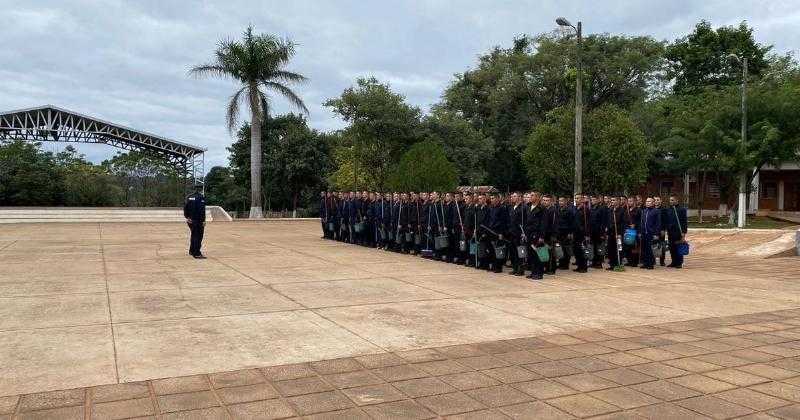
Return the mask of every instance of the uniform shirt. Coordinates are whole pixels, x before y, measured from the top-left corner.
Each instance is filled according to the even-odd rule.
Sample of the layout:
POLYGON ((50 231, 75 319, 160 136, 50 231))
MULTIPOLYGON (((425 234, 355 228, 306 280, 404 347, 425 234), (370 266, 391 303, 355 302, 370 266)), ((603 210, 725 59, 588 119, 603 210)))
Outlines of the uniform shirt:
POLYGON ((205 200, 204 196, 200 192, 195 192, 187 197, 184 207, 184 217, 193 221, 194 222, 205 222, 206 219, 205 200))

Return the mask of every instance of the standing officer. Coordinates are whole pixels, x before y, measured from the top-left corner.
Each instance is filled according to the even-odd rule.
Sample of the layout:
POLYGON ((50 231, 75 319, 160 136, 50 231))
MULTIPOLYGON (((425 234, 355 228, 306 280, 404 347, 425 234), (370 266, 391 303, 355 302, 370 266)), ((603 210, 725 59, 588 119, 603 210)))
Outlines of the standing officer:
POLYGON ((687 211, 685 207, 680 206, 676 196, 672 195, 669 198, 670 207, 666 214, 667 225, 666 228, 668 236, 670 256, 671 256, 671 262, 667 267, 678 268, 682 268, 684 256, 677 252, 677 245, 685 240, 685 236, 687 232, 687 211))
POLYGON ((654 208, 659 209, 661 224, 661 230, 659 234, 659 242, 661 245, 661 250, 660 255, 657 256, 661 266, 665 266, 665 260, 667 249, 666 233, 667 223, 667 214, 670 209, 666 205, 666 203, 663 203, 660 196, 654 196, 654 208))
POLYGON ((327 221, 327 207, 326 192, 321 190, 320 195, 319 204, 320 218, 322 229, 323 234, 322 239, 328 238, 327 221))
MULTIPOLYGON (((638 236, 639 231, 640 213, 639 208, 636 206, 635 197, 628 197, 626 201, 627 204, 625 208, 626 218, 628 222, 627 228, 636 229, 638 236)), ((638 266, 641 252, 639 248, 639 242, 638 239, 634 245, 627 245, 624 247, 627 261, 626 265, 632 267, 638 266)))
POLYGON ((206 217, 205 199, 202 193, 202 185, 197 184, 194 193, 187 197, 184 207, 184 216, 190 229, 190 240, 189 255, 197 259, 204 259, 207 258, 201 254, 201 249, 204 232, 204 228, 206 217))
POLYGON ((640 239, 642 259, 642 264, 641 268, 649 269, 653 269, 655 264, 655 257, 652 248, 652 242, 658 240, 658 236, 661 230, 661 226, 660 222, 661 218, 660 209, 654 208, 654 200, 648 196, 645 202, 645 207, 641 215, 641 225, 640 239))
POLYGON ((501 204, 499 195, 491 195, 491 204, 489 208, 486 223, 489 233, 496 240, 491 242, 490 253, 491 269, 496 273, 501 273, 505 262, 505 257, 501 258, 497 258, 496 246, 504 246, 507 227, 507 213, 505 207, 501 204))

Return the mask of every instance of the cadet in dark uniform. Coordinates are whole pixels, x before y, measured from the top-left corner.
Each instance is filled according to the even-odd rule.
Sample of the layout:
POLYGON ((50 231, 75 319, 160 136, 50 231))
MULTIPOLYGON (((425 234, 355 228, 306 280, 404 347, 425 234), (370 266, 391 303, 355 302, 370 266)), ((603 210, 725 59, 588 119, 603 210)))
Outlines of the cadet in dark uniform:
POLYGON ((451 262, 461 264, 463 264, 466 259, 468 259, 465 253, 468 253, 468 244, 464 230, 464 204, 461 192, 456 192, 454 195, 454 200, 452 206, 451 225, 453 239, 453 257, 451 262), (466 247, 466 251, 461 249, 461 244, 463 240, 466 247))
POLYGON ((467 251, 462 252, 463 264, 466 266, 473 266, 477 267, 477 263, 476 256, 471 256, 469 248, 471 240, 474 236, 475 228, 475 204, 473 201, 473 195, 469 192, 464 195, 465 198, 462 217, 463 217, 463 224, 464 240, 467 241, 467 251))
POLYGON ((319 206, 320 218, 323 236, 322 235, 322 239, 326 239, 328 237, 327 222, 327 203, 326 194, 325 190, 320 192, 319 206))
POLYGON ((555 257, 555 247, 558 242, 557 233, 558 235, 558 212, 553 200, 552 196, 546 194, 542 196, 543 211, 542 220, 542 230, 545 242, 550 248, 550 257, 549 261, 546 265, 545 274, 555 275, 558 262, 555 257))
POLYGON ((666 237, 667 217, 667 213, 669 209, 659 196, 654 196, 654 206, 660 213, 661 230, 659 234, 659 241, 661 245, 661 250, 660 255, 657 256, 661 266, 665 266, 665 259, 668 246, 667 245, 666 237))
POLYGON ((661 214, 659 209, 654 208, 654 200, 648 197, 645 202, 645 208, 642 212, 641 217, 641 231, 640 238, 642 257, 642 264, 641 268, 649 269, 653 269, 655 264, 655 257, 653 253, 652 246, 653 241, 658 240, 658 236, 661 230, 661 214))
POLYGON ((499 195, 492 195, 491 200, 491 205, 488 210, 487 220, 485 224, 488 228, 489 234, 494 241, 490 241, 490 253, 489 260, 491 264, 491 269, 496 273, 501 273, 506 258, 497 258, 496 252, 496 248, 505 245, 505 238, 507 227, 507 212, 505 208, 501 203, 499 195))
MULTIPOLYGON (((627 228, 636 229, 638 234, 639 232, 640 212, 633 197, 628 197, 626 201, 627 204, 625 208, 627 219, 629 223, 627 228)), ((627 261, 626 266, 635 267, 638 265, 640 252, 639 247, 639 242, 638 240, 632 245, 626 245, 624 248, 627 261)))
POLYGON ((666 227, 669 243, 669 249, 671 258, 671 262, 667 267, 678 268, 682 268, 684 256, 677 252, 677 245, 685 240, 685 236, 687 232, 687 211, 685 207, 680 206, 677 197, 673 195, 669 197, 670 206, 667 210, 666 215, 667 226, 666 227))
POLYGON ((524 265, 524 256, 519 255, 517 250, 519 246, 527 246, 523 239, 525 236, 524 227, 526 206, 521 201, 520 194, 516 192, 511 195, 511 205, 508 211, 508 217, 509 225, 507 230, 510 242, 509 254, 512 266, 512 270, 509 274, 521 276, 524 276, 525 272, 524 265))
POLYGON ((539 193, 533 192, 530 197, 531 202, 525 214, 526 218, 524 226, 526 236, 529 242, 528 257, 527 265, 531 272, 528 278, 538 280, 543 279, 544 266, 534 249, 545 245, 544 233, 542 228, 543 224, 544 209, 540 204, 540 198, 539 193))
POLYGON ((626 211, 620 204, 618 197, 611 197, 611 206, 608 212, 608 220, 606 221, 608 241, 607 242, 608 257, 610 265, 607 270, 612 270, 617 266, 621 265, 621 261, 622 251, 619 249, 622 242, 622 236, 626 227, 631 223, 626 217, 626 211))
POLYGON ((206 219, 206 212, 205 199, 202 193, 202 185, 196 185, 194 193, 187 197, 184 207, 184 216, 190 229, 190 240, 189 255, 197 259, 202 259, 207 258, 201 254, 202 243, 204 232, 204 227, 206 219))
POLYGON ((583 246, 591 241, 591 233, 589 199, 587 196, 582 196, 580 200, 575 214, 573 232, 574 232, 573 251, 576 261, 577 268, 573 271, 580 273, 587 273, 587 260, 583 246))
POLYGON ((606 224, 607 216, 606 209, 603 205, 601 196, 593 195, 591 198, 590 221, 591 225, 591 240, 595 254, 592 258, 592 262, 591 266, 594 268, 602 268, 604 258, 600 247, 605 248, 606 236, 606 224))
POLYGON ((478 203, 475 208, 474 216, 475 220, 475 231, 476 239, 479 243, 477 252, 478 268, 488 270, 489 268, 489 259, 486 251, 489 249, 489 242, 491 238, 485 224, 488 219, 488 212, 489 210, 486 203, 487 199, 486 194, 480 194, 478 198, 478 203))
POLYGON ((568 247, 572 247, 574 218, 574 207, 569 205, 567 197, 562 196, 558 200, 558 240, 562 247, 564 256, 558 261, 558 268, 564 270, 569 269, 570 257, 570 253, 566 251, 568 247))

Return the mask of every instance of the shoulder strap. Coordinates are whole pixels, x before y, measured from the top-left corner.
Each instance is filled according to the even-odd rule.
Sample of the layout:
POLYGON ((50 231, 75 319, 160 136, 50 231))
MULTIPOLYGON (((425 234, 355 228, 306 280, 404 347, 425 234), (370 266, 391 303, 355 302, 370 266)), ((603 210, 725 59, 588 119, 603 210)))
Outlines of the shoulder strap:
POLYGON ((679 217, 678 216, 676 207, 673 207, 673 210, 675 215, 676 221, 679 227, 679 229, 681 232, 681 233, 683 232, 682 227, 680 223, 679 217))

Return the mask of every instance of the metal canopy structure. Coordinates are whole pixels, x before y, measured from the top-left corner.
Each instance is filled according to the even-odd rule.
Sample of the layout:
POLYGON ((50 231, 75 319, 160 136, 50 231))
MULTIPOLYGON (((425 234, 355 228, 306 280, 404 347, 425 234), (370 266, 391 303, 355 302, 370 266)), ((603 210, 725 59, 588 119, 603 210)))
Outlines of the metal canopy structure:
POLYGON ((0 112, 0 141, 17 140, 89 143, 104 144, 127 150, 142 152, 166 161, 172 164, 194 182, 202 184, 204 177, 204 153, 206 149, 115 124, 50 105, 40 107, 4 112, 0 112))

